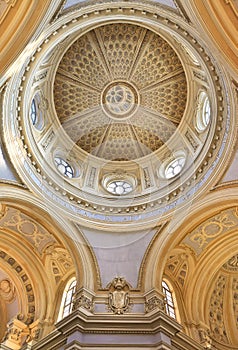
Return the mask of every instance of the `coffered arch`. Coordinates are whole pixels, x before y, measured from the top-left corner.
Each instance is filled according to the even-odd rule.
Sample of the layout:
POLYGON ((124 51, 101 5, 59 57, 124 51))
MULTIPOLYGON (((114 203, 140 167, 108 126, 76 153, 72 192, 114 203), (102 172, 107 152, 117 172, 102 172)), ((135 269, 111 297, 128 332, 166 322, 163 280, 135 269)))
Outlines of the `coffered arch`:
POLYGON ((51 209, 49 205, 43 202, 29 192, 19 187, 8 185, 4 185, 1 189, 0 197, 1 203, 8 205, 27 213, 32 219, 45 226, 46 230, 48 230, 51 237, 55 237, 60 243, 69 253, 76 267, 76 274, 80 281, 80 285, 92 290, 94 289, 97 282, 96 271, 93 258, 85 240, 81 234, 79 228, 73 223, 62 217, 63 216, 51 209), (32 210, 33 207, 36 210, 32 210))
POLYGON ((153 273, 144 274, 143 284, 147 290, 156 285, 161 285, 162 276, 166 262, 165 257, 168 258, 171 252, 180 245, 189 233, 198 227, 201 223, 217 214, 223 210, 227 210, 237 204, 238 190, 234 187, 220 186, 216 189, 206 194, 206 196, 195 202, 190 204, 186 207, 176 211, 171 219, 166 221, 162 222, 148 248, 144 258, 146 262, 146 269, 153 273))
POLYGON ((1 191, 1 197, 0 240, 3 257, 5 257, 4 264, 12 267, 14 273, 19 270, 19 274, 14 278, 24 285, 18 289, 24 291, 19 298, 24 303, 20 307, 19 311, 23 316, 22 320, 27 322, 29 307, 33 310, 31 317, 31 322, 39 319, 43 322, 46 319, 48 325, 45 329, 45 332, 49 332, 49 328, 52 329, 54 323, 57 319, 60 300, 55 305, 54 301, 58 299, 62 289, 70 276, 77 276, 78 288, 84 287, 90 290, 94 290, 98 279, 91 254, 86 245, 77 228, 73 224, 69 224, 54 214, 51 217, 49 207, 48 214, 32 195, 19 188, 17 189, 10 185, 6 191, 1 191), (32 292, 32 296, 27 294, 27 288, 31 288, 32 292), (28 298, 34 301, 34 305, 28 305, 28 298), (12 190, 15 197, 13 202, 12 190), (25 273, 22 272, 22 267, 24 267, 25 273), (10 261, 13 265, 7 263, 10 261))

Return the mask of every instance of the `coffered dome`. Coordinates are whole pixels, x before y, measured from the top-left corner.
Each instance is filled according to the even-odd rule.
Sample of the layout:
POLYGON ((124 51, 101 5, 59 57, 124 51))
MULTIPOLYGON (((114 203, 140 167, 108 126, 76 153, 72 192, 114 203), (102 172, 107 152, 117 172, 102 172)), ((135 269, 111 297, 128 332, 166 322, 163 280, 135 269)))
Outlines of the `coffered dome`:
POLYGON ((105 225, 111 230, 131 226, 132 231, 140 223, 144 228, 157 223, 159 218, 171 216, 175 209, 186 206, 213 182, 219 167, 223 166, 229 146, 227 141, 232 130, 229 103, 230 93, 227 89, 224 77, 220 78, 222 67, 218 66, 208 49, 203 46, 202 40, 184 20, 150 6, 145 10, 125 3, 122 7, 110 3, 100 5, 100 12, 88 6, 75 13, 71 12, 60 17, 46 29, 30 49, 29 60, 8 84, 7 93, 14 101, 6 107, 6 115, 14 116, 16 123, 8 126, 8 121, 5 117, 6 143, 12 145, 14 136, 14 147, 8 147, 10 156, 17 159, 16 165, 21 178, 51 205, 60 208, 76 221, 82 221, 86 225, 105 225))
POLYGON ((98 157, 110 160, 132 160, 146 155, 157 150, 168 141, 181 121, 185 108, 187 96, 187 87, 185 73, 179 57, 169 43, 156 33, 142 26, 126 23, 113 23, 93 29, 79 37, 65 52, 58 66, 54 84, 54 98, 56 111, 63 128, 74 143, 85 151, 98 157))

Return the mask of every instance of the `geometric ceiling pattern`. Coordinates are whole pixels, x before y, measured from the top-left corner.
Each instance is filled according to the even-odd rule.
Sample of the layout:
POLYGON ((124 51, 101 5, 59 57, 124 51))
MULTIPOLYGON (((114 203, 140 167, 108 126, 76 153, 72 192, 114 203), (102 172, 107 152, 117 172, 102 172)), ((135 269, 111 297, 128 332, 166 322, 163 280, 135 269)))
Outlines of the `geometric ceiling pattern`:
POLYGON ((58 66, 54 84, 54 99, 56 111, 63 128, 74 143, 86 152, 108 160, 131 160, 142 157, 157 150, 168 141, 175 131, 181 120, 186 106, 187 87, 185 74, 179 58, 174 50, 161 36, 141 26, 125 23, 115 23, 102 26, 88 32, 76 40, 66 51, 58 66))

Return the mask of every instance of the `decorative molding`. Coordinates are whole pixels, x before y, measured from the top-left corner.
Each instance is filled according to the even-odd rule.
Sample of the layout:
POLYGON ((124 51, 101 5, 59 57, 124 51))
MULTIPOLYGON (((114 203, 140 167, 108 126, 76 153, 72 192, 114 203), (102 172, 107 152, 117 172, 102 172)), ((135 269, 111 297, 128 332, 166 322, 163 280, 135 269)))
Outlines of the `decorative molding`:
POLYGON ((190 247, 195 251, 196 255, 200 255, 204 250, 212 241, 230 231, 236 228, 238 224, 238 207, 233 207, 228 209, 227 209, 208 219, 197 227, 190 233, 186 236, 182 242, 190 247))
POLYGON ((36 320, 36 321, 29 325, 28 328, 28 332, 29 332, 27 337, 25 341, 25 343, 30 344, 39 340, 40 339, 44 324, 44 322, 39 321, 41 320, 36 320))
POLYGON ((238 271, 238 254, 237 254, 233 256, 224 264, 223 263, 223 268, 229 271, 236 271, 234 272, 238 271))
MULTIPOLYGON (((182 21, 172 16, 168 18, 163 11, 157 13, 153 7, 143 10, 136 4, 131 8, 129 3, 117 8, 108 2, 106 9, 105 4, 99 3, 97 11, 93 8, 82 9, 77 16, 73 13, 68 13, 64 17, 60 17, 54 28, 54 33, 47 32, 43 42, 39 44, 37 51, 33 53, 21 76, 15 77, 21 89, 12 94, 10 82, 7 92, 18 102, 17 111, 14 111, 7 105, 7 116, 11 112, 19 123, 16 135, 21 135, 17 141, 20 154, 19 159, 24 159, 23 164, 18 164, 21 168, 22 175, 28 184, 38 186, 38 190, 42 193, 47 201, 54 202, 57 207, 62 207, 64 211, 75 217, 80 217, 88 225, 95 225, 99 222, 106 222, 108 227, 116 224, 124 227, 128 222, 132 226, 139 222, 147 225, 162 215, 166 216, 178 205, 185 203, 201 190, 205 183, 213 181, 214 169, 220 166, 219 164, 223 154, 227 152, 224 145, 229 146, 228 137, 236 130, 227 128, 231 120, 228 110, 224 119, 224 108, 227 104, 224 97, 228 96, 226 89, 226 80, 220 78, 220 67, 216 67, 216 63, 210 52, 206 52, 199 42, 199 38, 195 38, 193 28, 188 29, 182 21), (68 31, 72 33, 79 29, 81 21, 92 21, 96 18, 108 18, 108 12, 112 16, 120 15, 126 18, 134 13, 135 19, 143 17, 144 24, 148 21, 156 27, 160 23, 169 31, 181 40, 186 40, 189 46, 193 46, 202 62, 207 74, 212 82, 211 90, 217 95, 217 99, 213 101, 214 107, 218 109, 217 118, 214 122, 214 127, 209 129, 214 131, 210 144, 202 149, 206 151, 199 167, 195 167, 196 171, 190 178, 186 177, 186 181, 183 186, 179 185, 174 181, 172 187, 168 186, 169 195, 159 196, 157 192, 152 194, 147 192, 142 201, 134 195, 132 203, 125 206, 117 206, 118 202, 112 205, 106 197, 100 195, 100 205, 96 199, 97 195, 89 193, 85 196, 85 187, 81 192, 81 187, 75 186, 75 191, 72 195, 72 186, 67 181, 63 181, 63 188, 57 184, 57 176, 50 166, 44 171, 37 161, 38 151, 28 143, 24 122, 21 114, 24 108, 24 94, 28 94, 27 87, 32 86, 29 82, 30 75, 40 62, 39 52, 44 52, 44 48, 55 44, 55 37, 58 41, 61 35, 65 37, 68 31), (210 171, 209 164, 211 164, 213 171, 210 171), (193 185, 196 179, 196 186, 193 185)), ((10 156, 14 156, 14 150, 9 150, 10 156)), ((6 140, 11 136, 7 135, 6 140)))
POLYGON ((48 272, 49 270, 54 278, 56 284, 58 284, 61 279, 73 269, 74 269, 74 266, 73 261, 69 253, 65 248, 56 246, 55 245, 51 245, 45 249, 45 260, 44 264, 47 269, 48 272))
POLYGON ((224 296, 227 279, 224 275, 220 275, 217 280, 213 291, 211 296, 209 309, 208 311, 209 315, 210 331, 211 337, 215 340, 222 343, 229 344, 228 336, 226 330, 224 320, 224 296))
POLYGON ((167 274, 170 276, 173 276, 173 279, 177 280, 177 281, 181 287, 184 287, 188 270, 189 265, 188 262, 189 254, 185 251, 183 252, 178 254, 174 253, 176 254, 171 253, 166 263, 165 272, 167 274))
POLYGON ((153 289, 145 294, 144 296, 145 300, 145 312, 146 314, 156 310, 165 312, 165 301, 164 294, 160 291, 153 289))
POLYGON ((238 278, 236 277, 237 278, 233 278, 232 285, 232 291, 233 305, 234 315, 236 327, 238 330, 238 278))
POLYGON ((8 14, 12 7, 14 7, 17 1, 18 0, 0 0, 0 24, 2 23, 5 18, 8 14))
POLYGON ((210 330, 208 328, 200 327, 198 329, 198 333, 201 345, 205 348, 203 349, 212 349, 212 340, 210 334, 210 330))
POLYGON ((148 313, 156 309, 157 310, 165 311, 165 304, 164 300, 161 300, 158 296, 154 296, 146 300, 145 305, 145 313, 148 313))
POLYGON ((46 248, 47 247, 56 243, 57 242, 52 234, 51 234, 40 224, 31 218, 27 215, 16 209, 15 208, 7 207, 7 212, 5 216, 0 219, 0 226, 4 229, 9 229, 19 234, 25 238, 35 249, 37 253, 41 256, 46 248))
POLYGON ((7 331, 5 335, 3 340, 3 344, 11 349, 21 349, 22 344, 25 337, 27 336, 28 332, 28 328, 26 324, 22 322, 17 319, 12 319, 7 325, 7 331))
POLYGON ((225 5, 229 5, 237 18, 238 18, 238 5, 237 0, 225 0, 223 1, 227 4, 225 5))
POLYGON ((81 290, 76 291, 76 292, 74 296, 73 307, 73 311, 78 309, 81 307, 82 307, 88 311, 92 312, 93 314, 94 308, 94 299, 93 301, 94 296, 90 292, 83 288, 79 289, 81 290))

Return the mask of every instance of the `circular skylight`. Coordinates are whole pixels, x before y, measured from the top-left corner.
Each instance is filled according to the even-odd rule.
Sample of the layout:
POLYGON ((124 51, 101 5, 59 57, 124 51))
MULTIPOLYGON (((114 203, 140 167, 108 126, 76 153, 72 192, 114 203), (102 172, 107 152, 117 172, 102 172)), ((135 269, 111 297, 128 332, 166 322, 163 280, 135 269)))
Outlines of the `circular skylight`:
POLYGON ((102 95, 102 100, 103 108, 106 114, 110 117, 118 119, 123 119, 132 116, 135 112, 138 105, 138 96, 136 91, 134 87, 130 84, 123 82, 117 82, 108 85, 104 91, 102 95))

